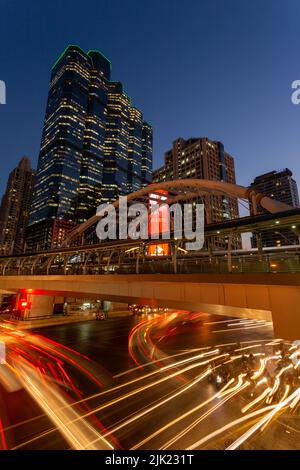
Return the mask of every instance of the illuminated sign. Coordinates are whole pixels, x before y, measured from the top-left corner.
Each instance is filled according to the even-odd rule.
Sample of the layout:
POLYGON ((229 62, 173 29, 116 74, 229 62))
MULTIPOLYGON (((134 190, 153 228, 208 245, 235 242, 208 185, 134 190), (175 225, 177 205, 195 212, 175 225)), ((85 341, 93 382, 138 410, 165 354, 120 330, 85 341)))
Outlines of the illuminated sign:
MULTIPOLYGON (((168 192, 163 190, 158 190, 156 194, 149 194, 149 229, 148 227, 149 234, 149 238, 159 238, 160 234, 168 232, 170 223, 169 218, 169 210, 168 206, 162 203, 167 200, 168 192)), ((148 246, 148 250, 147 254, 150 256, 167 256, 170 252, 170 248, 168 243, 156 243, 148 246)))

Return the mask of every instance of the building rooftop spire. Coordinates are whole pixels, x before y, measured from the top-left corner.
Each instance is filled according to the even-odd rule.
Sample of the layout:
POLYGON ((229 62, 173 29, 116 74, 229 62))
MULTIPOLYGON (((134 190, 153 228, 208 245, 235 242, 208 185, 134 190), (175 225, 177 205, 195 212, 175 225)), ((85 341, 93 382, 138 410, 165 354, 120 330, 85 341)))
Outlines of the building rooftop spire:
POLYGON ((31 170, 31 161, 29 157, 27 156, 23 156, 20 160, 18 164, 18 168, 29 171, 31 170))

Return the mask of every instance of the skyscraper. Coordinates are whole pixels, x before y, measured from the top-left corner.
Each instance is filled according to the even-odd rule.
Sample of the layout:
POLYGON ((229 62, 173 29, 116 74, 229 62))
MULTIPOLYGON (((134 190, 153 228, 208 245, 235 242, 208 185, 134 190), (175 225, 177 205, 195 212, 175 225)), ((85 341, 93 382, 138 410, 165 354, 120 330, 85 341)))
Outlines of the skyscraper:
POLYGON ((20 161, 17 167, 11 172, 9 176, 5 193, 3 196, 0 208, 0 253, 6 255, 23 253, 24 249, 26 228, 28 223, 33 189, 35 172, 31 167, 31 163, 29 158, 24 156, 20 161))
POLYGON ((148 184, 152 166, 152 128, 143 122, 142 113, 131 106, 129 98, 124 92, 121 82, 111 82, 111 63, 101 52, 93 50, 85 52, 78 46, 68 46, 53 65, 41 145, 28 234, 28 243, 32 249, 58 246, 67 232, 76 225, 85 221, 94 214, 98 205, 102 202, 111 200, 148 184), (143 129, 147 129, 146 137, 143 129))
MULTIPOLYGON (((296 181, 292 177, 292 172, 287 168, 279 171, 273 171, 257 176, 251 184, 250 187, 263 194, 296 208, 300 206, 297 185, 296 181)), ((268 247, 273 246, 281 246, 297 244, 299 243, 299 239, 296 233, 292 230, 274 230, 268 230, 260 233, 262 246, 268 247)), ((257 239, 255 235, 251 239, 252 247, 257 247, 257 239)), ((258 213, 265 213, 266 211, 260 206, 256 208, 258 213)), ((253 213, 253 207, 251 207, 251 212, 253 213)))
POLYGON ((128 95, 123 91, 123 85, 119 82, 110 82, 108 92, 105 145, 104 150, 105 158, 103 172, 103 200, 107 201, 115 199, 120 195, 127 194, 134 191, 151 182, 152 158, 152 129, 150 125, 143 121, 143 115, 139 110, 131 105, 131 101, 128 95))
MULTIPOLYGON (((180 138, 174 141, 171 149, 165 153, 165 164, 153 172, 153 182, 170 181, 174 179, 197 178, 201 179, 216 180, 232 183, 235 183, 235 169, 233 157, 224 151, 224 145, 220 142, 211 140, 206 138, 191 138, 187 140, 180 138)), ((238 206, 238 202, 236 198, 224 196, 206 195, 201 198, 205 206, 205 220, 207 224, 214 223, 239 217, 238 206)), ((224 240, 215 239, 214 248, 224 248, 224 240)), ((239 239, 234 241, 233 245, 238 247, 240 243, 239 239)))

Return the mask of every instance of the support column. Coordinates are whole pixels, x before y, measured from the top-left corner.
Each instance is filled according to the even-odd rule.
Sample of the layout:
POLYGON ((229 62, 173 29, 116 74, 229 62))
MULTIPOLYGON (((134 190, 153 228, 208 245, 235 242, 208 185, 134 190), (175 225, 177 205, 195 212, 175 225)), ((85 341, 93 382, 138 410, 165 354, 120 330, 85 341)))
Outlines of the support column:
POLYGON ((257 215, 258 212, 257 209, 256 195, 254 191, 251 195, 252 210, 253 214, 253 215, 257 215))
POLYGON ((263 256, 262 241, 261 234, 260 232, 256 232, 256 240, 258 252, 259 258, 261 262, 263 258, 263 256))
POLYGON ((228 237, 228 245, 227 258, 227 262, 228 272, 231 273, 232 271, 232 266, 231 249, 232 239, 233 235, 231 231, 228 237))
POLYGON ((173 271, 176 275, 177 271, 177 255, 178 247, 176 243, 173 246, 172 261, 173 267, 173 271))
POLYGON ((15 316, 20 320, 28 320, 51 316, 53 313, 55 298, 54 296, 46 295, 35 295, 35 294, 19 292, 17 296, 16 303, 16 312, 15 316))
POLYGON ((209 237, 207 240, 207 244, 209 256, 209 260, 210 264, 212 263, 213 259, 213 246, 212 237, 209 237))
POLYGON ((300 318, 299 314, 300 306, 300 291, 299 286, 275 286, 269 286, 269 295, 271 306, 274 334, 274 338, 280 338, 291 341, 300 340, 300 318))
POLYGON ((110 301, 105 301, 107 300, 103 301, 102 305, 104 317, 106 320, 108 317, 109 313, 112 309, 112 302, 110 301))

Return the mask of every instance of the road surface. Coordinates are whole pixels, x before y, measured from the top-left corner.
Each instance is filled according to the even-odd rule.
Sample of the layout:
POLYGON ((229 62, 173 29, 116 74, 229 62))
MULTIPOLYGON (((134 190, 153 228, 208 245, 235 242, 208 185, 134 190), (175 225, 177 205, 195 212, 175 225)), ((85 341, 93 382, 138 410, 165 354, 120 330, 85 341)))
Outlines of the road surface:
POLYGON ((0 443, 1 448, 18 449, 264 449, 296 449, 300 447, 299 433, 300 429, 298 406, 300 391, 298 380, 298 347, 273 339, 272 325, 268 323, 222 317, 195 312, 176 311, 161 315, 124 317, 100 321, 91 321, 44 328, 33 332, 18 332, 9 327, 0 331, 0 340, 6 344, 6 362, 0 366, 0 443))

